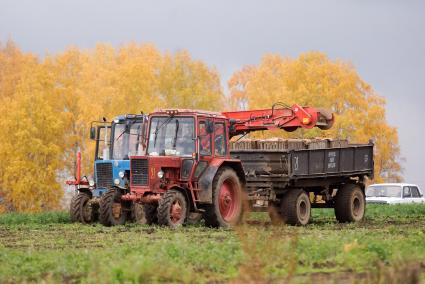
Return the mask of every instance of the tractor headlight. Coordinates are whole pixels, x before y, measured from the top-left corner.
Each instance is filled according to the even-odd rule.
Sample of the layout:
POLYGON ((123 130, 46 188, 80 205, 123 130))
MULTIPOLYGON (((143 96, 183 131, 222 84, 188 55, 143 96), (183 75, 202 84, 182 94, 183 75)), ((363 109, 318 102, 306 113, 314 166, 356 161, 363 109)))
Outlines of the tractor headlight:
POLYGON ((125 172, 124 171, 120 171, 118 174, 120 178, 124 178, 125 174, 125 172))
POLYGON ((160 172, 159 170, 157 174, 158 178, 162 179, 164 176, 164 171, 160 170, 160 172))
POLYGON ((114 179, 114 183, 115 185, 119 185, 120 184, 120 180, 118 179, 114 179))
POLYGON ((93 187, 95 184, 94 180, 93 179, 89 179, 88 183, 89 181, 89 186, 93 187))

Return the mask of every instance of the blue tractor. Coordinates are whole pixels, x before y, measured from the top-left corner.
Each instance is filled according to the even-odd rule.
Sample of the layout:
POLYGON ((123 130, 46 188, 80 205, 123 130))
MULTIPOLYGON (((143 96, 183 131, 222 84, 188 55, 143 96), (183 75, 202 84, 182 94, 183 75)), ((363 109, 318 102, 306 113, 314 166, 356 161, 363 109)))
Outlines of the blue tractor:
POLYGON ((67 181, 67 184, 74 185, 77 190, 77 194, 72 198, 70 209, 71 220, 83 223, 91 223, 100 220, 103 225, 112 225, 121 224, 127 221, 142 221, 144 214, 141 205, 130 202, 124 204, 111 202, 110 206, 105 210, 104 206, 100 209, 100 203, 105 199, 110 200, 112 189, 117 186, 124 188, 128 186, 127 182, 130 170, 129 156, 144 154, 146 141, 145 140, 145 131, 147 123, 147 116, 143 114, 128 114, 118 116, 111 122, 101 121, 92 122, 90 130, 90 138, 96 141, 94 169, 94 180, 86 177, 80 177, 80 168, 81 154, 77 155, 77 172, 75 181, 67 181))

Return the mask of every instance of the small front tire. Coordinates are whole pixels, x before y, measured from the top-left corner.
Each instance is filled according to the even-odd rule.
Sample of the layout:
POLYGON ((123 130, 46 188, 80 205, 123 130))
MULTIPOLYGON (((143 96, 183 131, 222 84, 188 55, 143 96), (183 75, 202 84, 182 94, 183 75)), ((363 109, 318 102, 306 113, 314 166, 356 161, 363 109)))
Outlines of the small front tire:
POLYGON ((158 204, 156 203, 144 203, 143 205, 144 215, 146 220, 146 224, 151 225, 158 224, 158 216, 157 212, 158 204))
POLYGON ((144 206, 143 205, 139 203, 133 202, 131 208, 131 221, 136 223, 139 224, 146 224, 147 222, 145 216, 144 206))
POLYGON ((98 208, 97 203, 93 202, 91 194, 83 191, 79 191, 76 195, 74 195, 71 201, 70 208, 70 213, 71 221, 76 222, 87 224, 92 223, 97 221, 98 217, 98 208))
POLYGON ((161 225, 168 226, 174 228, 181 226, 185 223, 188 213, 188 206, 185 196, 180 192, 176 190, 168 190, 162 197, 159 201, 157 210, 158 214, 158 223, 161 225))
POLYGON ((126 223, 129 218, 130 210, 129 206, 121 199, 122 193, 117 189, 113 188, 108 190, 105 194, 103 194, 100 200, 100 221, 103 225, 108 226, 121 225, 126 223))

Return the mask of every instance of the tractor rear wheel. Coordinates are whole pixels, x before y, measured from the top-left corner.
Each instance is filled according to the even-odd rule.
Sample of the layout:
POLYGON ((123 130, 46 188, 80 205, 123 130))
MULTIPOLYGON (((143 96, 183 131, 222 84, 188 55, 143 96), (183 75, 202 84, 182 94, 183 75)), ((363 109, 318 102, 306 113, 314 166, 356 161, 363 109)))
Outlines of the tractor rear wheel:
POLYGON ((335 215, 337 220, 342 223, 347 222, 357 222, 362 220, 364 216, 366 204, 365 203, 365 197, 363 192, 359 186, 355 184, 345 184, 342 188, 338 189, 335 198, 335 215))
POLYGON ((143 203, 143 208, 146 221, 146 224, 150 225, 157 224, 158 224, 158 217, 157 212, 158 204, 156 203, 145 203, 144 205, 143 203))
POLYGON ((80 191, 75 195, 74 195, 71 201, 70 208, 70 214, 72 222, 89 223, 96 222, 98 218, 98 208, 97 204, 93 202, 91 194, 87 192, 80 191))
POLYGON ((211 227, 224 227, 226 228, 237 224, 241 221, 243 213, 243 196, 242 187, 239 178, 233 169, 224 166, 223 168, 219 169, 214 178, 212 189, 212 200, 213 204, 207 207, 204 214, 205 224, 211 227))
POLYGON ((309 197, 307 193, 302 189, 291 189, 287 192, 286 192, 282 198, 280 206, 279 214, 282 218, 283 222, 290 225, 300 225, 302 226, 308 224, 311 214, 311 205, 309 197))
POLYGON ((162 197, 159 201, 157 210, 158 214, 158 224, 168 226, 174 228, 178 227, 184 224, 186 220, 188 213, 188 208, 186 199, 184 195, 180 192, 176 190, 168 190, 162 197))
POLYGON ((103 194, 100 200, 100 221, 103 225, 108 226, 120 225, 124 224, 130 217, 130 212, 131 210, 127 203, 121 200, 122 193, 117 189, 113 188, 108 190, 105 194, 103 194))

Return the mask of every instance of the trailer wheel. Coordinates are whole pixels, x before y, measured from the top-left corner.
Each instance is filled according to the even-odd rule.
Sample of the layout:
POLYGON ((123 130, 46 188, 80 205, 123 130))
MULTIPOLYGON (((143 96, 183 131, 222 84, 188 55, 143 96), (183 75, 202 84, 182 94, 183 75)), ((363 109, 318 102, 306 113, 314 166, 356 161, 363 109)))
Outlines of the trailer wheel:
POLYGON ((230 168, 224 167, 219 170, 214 178, 212 189, 212 198, 213 204, 207 207, 204 214, 205 224, 211 227, 228 227, 237 224, 241 221, 243 211, 242 196, 243 198, 242 188, 238 177, 234 170, 230 168))
POLYGON ((103 225, 108 226, 120 225, 124 224, 129 218, 130 208, 128 208, 127 204, 121 200, 121 195, 122 195, 120 191, 114 188, 108 190, 105 194, 103 194, 100 200, 100 221, 103 225))
POLYGON ((335 207, 334 207, 336 219, 341 223, 348 222, 357 222, 362 220, 364 216, 365 210, 365 197, 363 192, 359 186, 354 184, 347 184, 337 191, 335 198, 335 207))
POLYGON ((186 220, 188 214, 187 203, 185 196, 180 192, 176 190, 168 190, 162 197, 159 201, 157 210, 158 214, 158 224, 168 226, 174 228, 178 227, 184 224, 186 220))
POLYGON ((79 191, 78 194, 74 195, 71 201, 70 207, 70 211, 71 221, 76 222, 85 223, 89 223, 96 222, 98 218, 98 209, 96 205, 92 201, 91 195, 86 192, 79 191))
POLYGON ((144 215, 145 213, 146 224, 150 225, 157 224, 158 224, 158 219, 157 210, 158 204, 154 203, 145 203, 146 204, 143 204, 144 215))
POLYGON ((304 190, 300 189, 291 189, 284 195, 281 201, 280 208, 280 214, 284 223, 291 225, 305 225, 309 222, 311 214, 311 205, 310 200, 308 194, 304 190))

